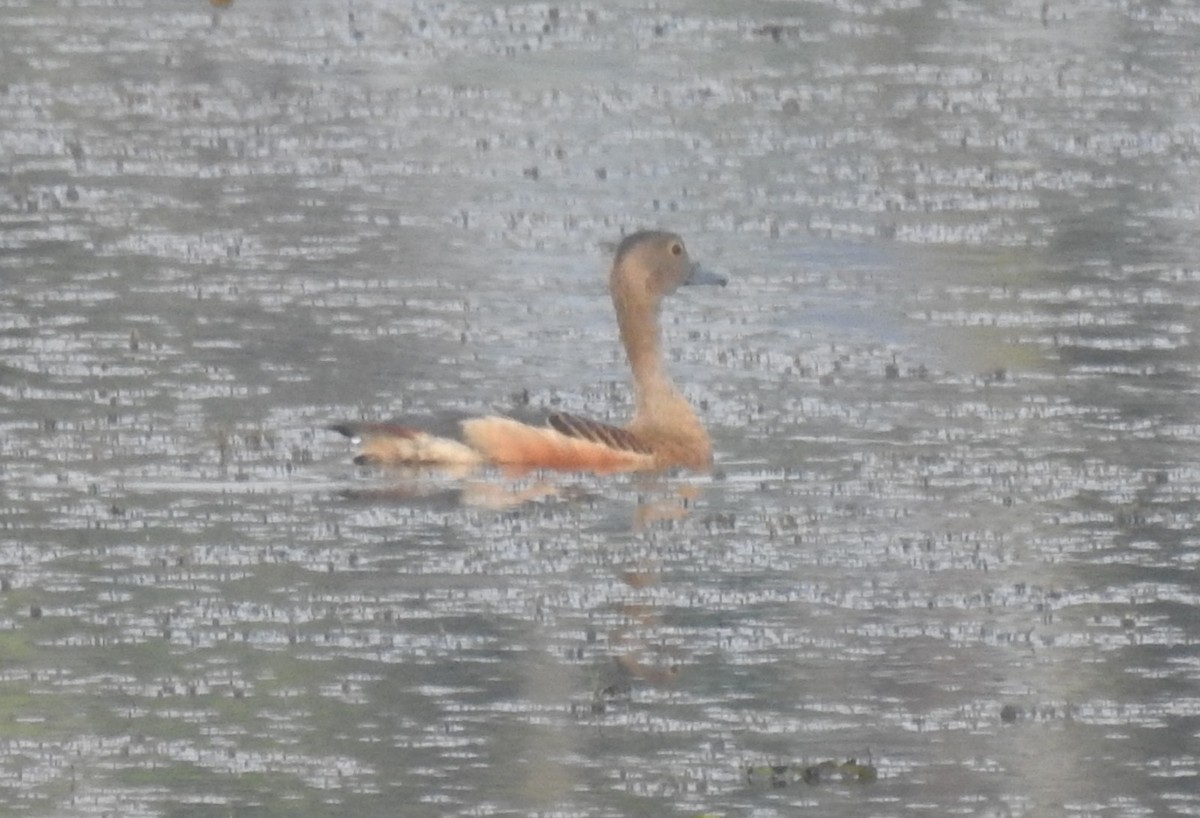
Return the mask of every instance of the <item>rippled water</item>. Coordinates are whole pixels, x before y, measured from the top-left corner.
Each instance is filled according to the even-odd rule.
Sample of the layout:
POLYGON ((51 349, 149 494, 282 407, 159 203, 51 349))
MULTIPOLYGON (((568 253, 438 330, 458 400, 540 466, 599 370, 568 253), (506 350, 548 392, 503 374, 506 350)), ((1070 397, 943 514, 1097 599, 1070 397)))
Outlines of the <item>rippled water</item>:
POLYGON ((1200 815, 1198 323, 1200 279, 1200 10, 1190 2, 493 4, 449 2, 54 3, 14 0, 0 14, 0 812, 27 815, 1087 815, 1200 815), (550 406, 619 421, 630 408, 603 280, 612 241, 649 225, 680 230, 694 254, 733 280, 725 292, 681 292, 666 313, 672 368, 711 426, 718 460, 712 476, 503 478, 357 470, 331 419, 413 417, 443 422, 461 413, 550 406))

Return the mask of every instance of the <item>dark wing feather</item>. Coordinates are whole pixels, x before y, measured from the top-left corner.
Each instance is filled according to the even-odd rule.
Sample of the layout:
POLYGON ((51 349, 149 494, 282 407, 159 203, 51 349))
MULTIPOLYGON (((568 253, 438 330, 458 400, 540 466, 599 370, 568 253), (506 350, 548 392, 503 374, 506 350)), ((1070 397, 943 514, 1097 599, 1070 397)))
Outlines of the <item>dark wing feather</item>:
POLYGON ((617 450, 628 451, 648 455, 653 454, 652 450, 631 432, 622 428, 565 413, 555 413, 549 416, 549 425, 556 430, 565 435, 601 444, 617 450))

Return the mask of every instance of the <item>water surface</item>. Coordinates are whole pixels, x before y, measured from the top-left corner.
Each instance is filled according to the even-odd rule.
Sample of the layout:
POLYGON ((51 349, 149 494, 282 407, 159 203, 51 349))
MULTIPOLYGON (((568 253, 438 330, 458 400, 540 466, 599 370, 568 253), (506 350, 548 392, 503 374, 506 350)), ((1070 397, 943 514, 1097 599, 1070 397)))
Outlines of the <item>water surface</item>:
POLYGON ((0 9, 0 764, 0 812, 27 815, 871 815, 1199 815, 1197 561, 1200 146, 1200 14, 1187 3, 541 3, 242 2, 227 6, 17 2, 0 9), (725 291, 679 293, 665 315, 672 370, 711 428, 718 459, 712 475, 615 478, 387 473, 356 468, 326 422, 547 408, 621 421, 630 411, 625 369, 603 286, 612 242, 642 226, 680 230, 694 255, 732 279, 725 291), (877 780, 802 781, 804 768, 852 759, 877 780))

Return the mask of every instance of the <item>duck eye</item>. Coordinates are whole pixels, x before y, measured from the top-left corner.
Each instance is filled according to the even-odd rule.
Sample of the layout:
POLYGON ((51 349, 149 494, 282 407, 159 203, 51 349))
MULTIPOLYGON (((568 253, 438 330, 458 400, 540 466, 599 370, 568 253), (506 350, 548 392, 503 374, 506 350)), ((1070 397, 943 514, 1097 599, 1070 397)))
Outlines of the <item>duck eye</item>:
POLYGON ((670 249, 672 254, 678 256, 682 254, 683 250, 682 245, 678 243, 673 243, 670 249))

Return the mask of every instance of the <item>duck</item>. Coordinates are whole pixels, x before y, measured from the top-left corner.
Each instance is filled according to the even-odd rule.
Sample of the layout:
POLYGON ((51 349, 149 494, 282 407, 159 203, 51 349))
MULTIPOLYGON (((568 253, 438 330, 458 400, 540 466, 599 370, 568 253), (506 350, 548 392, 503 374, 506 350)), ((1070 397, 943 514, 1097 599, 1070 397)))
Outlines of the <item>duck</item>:
POLYGON ((660 316, 662 301, 681 287, 696 285, 726 286, 727 280, 692 260, 682 238, 672 231, 646 230, 627 235, 617 246, 609 276, 609 286, 620 336, 632 374, 634 412, 628 424, 619 426, 563 412, 551 413, 543 425, 535 425, 497 414, 462 420, 457 438, 436 434, 403 423, 345 422, 330 426, 359 445, 354 463, 381 466, 499 467, 512 471, 539 469, 580 472, 664 471, 675 468, 699 471, 712 467, 712 444, 705 427, 668 372, 663 355, 660 316))

